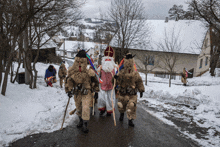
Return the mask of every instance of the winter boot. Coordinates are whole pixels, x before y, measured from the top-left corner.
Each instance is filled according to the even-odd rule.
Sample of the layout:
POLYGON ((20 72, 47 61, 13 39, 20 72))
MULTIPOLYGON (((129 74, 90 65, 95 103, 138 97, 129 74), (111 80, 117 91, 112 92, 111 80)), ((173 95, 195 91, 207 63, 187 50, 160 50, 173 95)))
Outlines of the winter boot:
POLYGON ((107 113, 106 117, 107 116, 111 116, 111 113, 107 113))
POLYGON ((88 125, 88 121, 83 121, 83 127, 82 131, 85 133, 88 133, 89 131, 87 127, 88 125))
POLYGON ((134 125, 132 121, 134 121, 132 119, 127 121, 130 121, 128 122, 129 126, 134 127, 134 125))
POLYGON ((81 128, 83 125, 83 120, 79 115, 79 120, 80 120, 77 126, 77 128, 81 128))
POLYGON ((103 116, 103 113, 104 115, 105 111, 100 111, 100 114, 98 115, 103 116))
POLYGON ((120 113, 120 116, 119 121, 123 121, 124 117, 124 113, 120 113))

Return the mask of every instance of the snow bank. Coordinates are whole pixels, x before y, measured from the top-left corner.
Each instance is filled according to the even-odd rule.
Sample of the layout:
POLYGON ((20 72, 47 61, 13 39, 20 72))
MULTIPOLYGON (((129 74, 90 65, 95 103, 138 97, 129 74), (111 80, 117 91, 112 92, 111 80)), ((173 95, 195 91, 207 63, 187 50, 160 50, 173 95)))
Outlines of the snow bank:
MULTIPOLYGON (((172 84, 169 88, 168 79, 166 79, 155 77, 151 74, 149 74, 148 79, 148 84, 145 88, 145 92, 143 98, 139 98, 138 100, 140 103, 144 102, 147 106, 153 108, 154 112, 150 109, 146 111, 168 124, 177 127, 180 132, 196 141, 203 146, 208 147, 215 147, 220 146, 220 138, 219 134, 220 130, 220 90, 220 77, 211 77, 209 73, 207 73, 202 76, 188 79, 188 86, 183 86, 180 80, 172 80, 172 84), (207 133, 201 135, 205 138, 198 138, 198 136, 187 131, 183 131, 180 127, 174 125, 171 121, 166 119, 167 117, 171 117, 175 119, 181 119, 186 122, 191 123, 195 123, 196 126, 207 130, 207 133), (184 116, 187 115, 188 117, 184 116)), ((142 72, 140 74, 143 80, 145 80, 145 76, 142 72)), ((200 133, 199 131, 195 133, 200 133)))
MULTIPOLYGON (((7 91, 5 96, 0 95, 0 141, 0 146, 7 146, 11 142, 24 137, 35 133, 46 132, 52 132, 60 129, 64 113, 68 99, 68 97, 64 90, 64 88, 60 88, 59 81, 52 85, 55 87, 46 87, 46 85, 43 78, 44 78, 45 70, 48 68, 49 64, 37 63, 36 67, 38 71, 37 89, 29 89, 28 85, 15 83, 15 84, 8 83, 7 91)), ((75 104, 73 99, 71 99, 69 104, 65 121, 64 127, 73 123, 74 119, 76 119, 76 116, 71 116, 67 113, 74 109, 75 109, 75 104)), ((59 65, 53 64, 56 69, 58 74, 59 65)), ((15 63, 15 67, 17 66, 15 63)))

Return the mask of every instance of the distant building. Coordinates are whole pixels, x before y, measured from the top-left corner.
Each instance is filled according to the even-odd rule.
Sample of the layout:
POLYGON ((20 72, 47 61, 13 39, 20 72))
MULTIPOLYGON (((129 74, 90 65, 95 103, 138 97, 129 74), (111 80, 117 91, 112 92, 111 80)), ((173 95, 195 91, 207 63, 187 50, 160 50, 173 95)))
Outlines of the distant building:
MULTIPOLYGON (((170 20, 165 22, 164 20, 147 20, 146 22, 150 28, 149 38, 148 39, 149 43, 146 45, 133 45, 132 43, 128 49, 131 54, 136 54, 135 58, 135 62, 140 72, 145 70, 144 60, 147 59, 148 63, 147 68, 149 69, 153 69, 151 72, 155 74, 155 76, 168 72, 162 68, 165 65, 162 65, 160 57, 164 55, 173 54, 178 57, 178 60, 175 67, 175 73, 178 74, 182 73, 184 67, 191 71, 195 77, 200 71, 196 68, 198 67, 197 61, 202 47, 203 41, 205 37, 207 29, 201 21, 195 20, 178 20, 180 21, 170 20), (173 52, 168 52, 164 50, 159 49, 158 46, 159 43, 164 41, 165 34, 165 30, 168 31, 167 36, 171 39, 172 35, 171 31, 175 30, 174 34, 179 33, 179 40, 181 43, 181 50, 176 50, 175 48, 173 52), (152 68, 157 64, 161 65, 159 67, 152 68), (137 58, 141 56, 143 57, 143 59, 137 58)), ((116 55, 116 61, 119 54, 120 49, 116 41, 115 36, 109 44, 115 49, 116 55)))
MULTIPOLYGON (((53 60, 56 56, 56 50, 57 46, 55 42, 45 33, 42 38, 40 43, 40 47, 39 56, 37 62, 52 62, 55 60, 53 60)), ((32 63, 37 55, 37 51, 38 51, 36 46, 33 46, 32 49, 32 63)))
POLYGON ((74 41, 65 41, 60 47, 57 51, 57 54, 62 57, 64 56, 68 58, 74 58, 78 51, 78 49, 83 49, 87 51, 88 51, 89 56, 90 55, 94 55, 94 51, 97 51, 98 49, 103 48, 103 49, 108 45, 102 45, 94 42, 90 42, 74 41))

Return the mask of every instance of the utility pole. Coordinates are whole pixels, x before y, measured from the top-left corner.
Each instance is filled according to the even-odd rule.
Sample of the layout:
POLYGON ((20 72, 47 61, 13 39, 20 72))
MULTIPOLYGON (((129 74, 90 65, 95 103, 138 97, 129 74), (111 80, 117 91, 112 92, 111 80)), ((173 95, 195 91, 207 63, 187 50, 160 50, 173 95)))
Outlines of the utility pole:
POLYGON ((65 46, 65 37, 64 40, 64 57, 63 58, 65 62, 65 53, 66 55, 65 46))

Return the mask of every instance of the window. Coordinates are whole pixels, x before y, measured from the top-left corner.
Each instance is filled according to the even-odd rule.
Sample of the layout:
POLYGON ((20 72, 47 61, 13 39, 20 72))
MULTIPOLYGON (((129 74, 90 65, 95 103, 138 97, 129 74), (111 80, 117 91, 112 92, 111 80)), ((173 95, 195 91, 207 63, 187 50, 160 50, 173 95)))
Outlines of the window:
POLYGON ((198 68, 202 68, 202 65, 203 59, 200 59, 200 67, 198 68))
POLYGON ((154 65, 154 56, 149 56, 148 65, 154 65))
POLYGON ((205 67, 208 63, 208 57, 206 57, 205 63, 205 67))
POLYGON ((75 56, 74 55, 73 51, 71 54, 71 57, 75 56))

